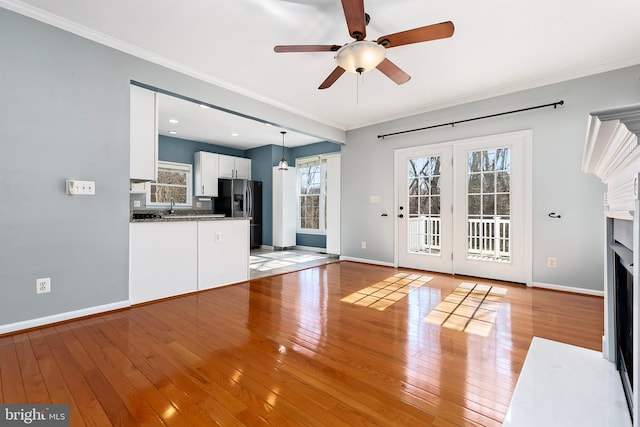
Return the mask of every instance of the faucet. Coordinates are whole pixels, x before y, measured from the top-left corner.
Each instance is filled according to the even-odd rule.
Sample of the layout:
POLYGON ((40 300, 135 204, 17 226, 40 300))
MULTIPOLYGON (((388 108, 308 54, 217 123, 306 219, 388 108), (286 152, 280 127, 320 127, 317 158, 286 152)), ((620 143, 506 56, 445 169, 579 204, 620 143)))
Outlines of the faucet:
POLYGON ((175 213, 175 199, 173 196, 170 201, 170 207, 169 214, 171 214, 171 215, 175 213))

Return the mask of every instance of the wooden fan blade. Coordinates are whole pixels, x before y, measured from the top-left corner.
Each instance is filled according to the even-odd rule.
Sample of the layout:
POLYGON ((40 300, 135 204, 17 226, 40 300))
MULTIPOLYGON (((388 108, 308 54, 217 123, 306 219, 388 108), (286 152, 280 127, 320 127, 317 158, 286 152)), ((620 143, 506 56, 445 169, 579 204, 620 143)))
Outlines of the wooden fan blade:
POLYGON ((341 46, 337 45, 279 45, 274 47, 274 51, 278 53, 299 52, 314 52, 335 51, 339 50, 341 46))
POLYGON ((379 37, 376 42, 388 48, 404 45, 451 37, 454 32, 454 24, 450 21, 440 23, 414 29, 379 37))
POLYGON ((345 71, 342 67, 338 66, 334 70, 325 80, 319 87, 318 89, 325 89, 330 87, 345 71))
POLYGON ((408 82, 411 78, 408 74, 401 69, 387 58, 385 58, 376 68, 392 80, 399 85, 408 82))
POLYGON ((342 0, 342 4, 350 36, 357 40, 364 40, 366 36, 366 21, 364 7, 364 0, 342 0))

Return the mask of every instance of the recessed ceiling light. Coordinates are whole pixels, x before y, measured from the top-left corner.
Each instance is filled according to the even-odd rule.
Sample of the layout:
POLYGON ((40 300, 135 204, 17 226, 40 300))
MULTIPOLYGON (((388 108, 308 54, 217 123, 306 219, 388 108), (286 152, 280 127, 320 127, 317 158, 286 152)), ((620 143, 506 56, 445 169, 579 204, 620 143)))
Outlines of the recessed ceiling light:
POLYGON ((200 104, 200 107, 204 109, 208 109, 210 108, 209 106, 204 104, 200 104))
POLYGON ((168 133, 172 135, 176 135, 178 133, 175 131, 168 131, 168 133))
POLYGON ((169 123, 176 124, 180 122, 176 119, 169 119, 169 123))
POLYGON ((237 133, 232 133, 231 136, 236 137, 240 135, 237 133))

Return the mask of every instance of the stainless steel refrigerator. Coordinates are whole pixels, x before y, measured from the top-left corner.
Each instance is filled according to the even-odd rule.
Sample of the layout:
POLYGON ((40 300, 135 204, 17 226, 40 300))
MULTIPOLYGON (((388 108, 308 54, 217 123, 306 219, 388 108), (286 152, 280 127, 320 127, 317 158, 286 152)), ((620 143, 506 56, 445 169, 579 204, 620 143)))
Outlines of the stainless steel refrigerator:
POLYGON ((212 212, 218 214, 224 214, 231 217, 250 217, 250 242, 251 248, 259 248, 262 244, 262 182, 243 179, 218 179, 218 197, 212 198, 212 212))

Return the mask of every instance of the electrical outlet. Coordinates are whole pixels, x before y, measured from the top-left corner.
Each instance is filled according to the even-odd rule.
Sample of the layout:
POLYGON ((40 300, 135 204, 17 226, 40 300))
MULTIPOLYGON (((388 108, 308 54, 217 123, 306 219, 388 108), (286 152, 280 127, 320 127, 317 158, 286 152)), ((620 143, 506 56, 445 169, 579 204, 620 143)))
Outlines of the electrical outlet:
POLYGON ((361 247, 362 249, 366 249, 366 242, 364 241, 361 242, 361 247))
POLYGON ((51 278, 39 278, 41 279, 36 279, 36 293, 39 294, 43 293, 47 293, 51 291, 51 278))
POLYGON ((202 203, 198 201, 197 203, 196 201, 196 206, 197 208, 201 208, 202 207, 202 203))
POLYGON ((141 207, 141 201, 139 200, 134 200, 133 205, 135 207, 141 207))
POLYGON ((547 260, 547 267, 550 268, 556 268, 557 266, 557 261, 555 257, 548 257, 547 260))

